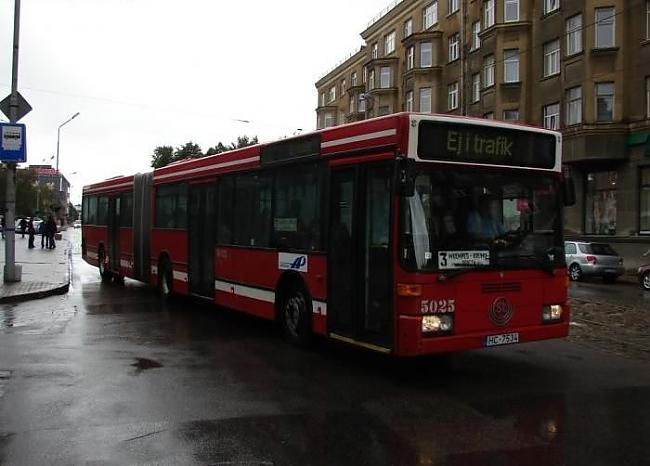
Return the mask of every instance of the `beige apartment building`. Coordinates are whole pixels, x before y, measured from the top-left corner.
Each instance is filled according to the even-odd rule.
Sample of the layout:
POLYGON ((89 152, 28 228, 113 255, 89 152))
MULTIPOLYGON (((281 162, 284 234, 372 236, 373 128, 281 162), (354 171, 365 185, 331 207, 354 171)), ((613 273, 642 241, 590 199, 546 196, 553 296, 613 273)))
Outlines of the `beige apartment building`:
POLYGON ((563 157, 576 182, 577 204, 566 210, 565 228, 569 237, 611 242, 624 256, 629 270, 650 259, 641 255, 650 248, 650 0, 403 0, 392 3, 361 32, 364 46, 318 81, 317 127, 322 128, 401 111, 445 113, 514 121, 560 130, 564 134, 563 157))

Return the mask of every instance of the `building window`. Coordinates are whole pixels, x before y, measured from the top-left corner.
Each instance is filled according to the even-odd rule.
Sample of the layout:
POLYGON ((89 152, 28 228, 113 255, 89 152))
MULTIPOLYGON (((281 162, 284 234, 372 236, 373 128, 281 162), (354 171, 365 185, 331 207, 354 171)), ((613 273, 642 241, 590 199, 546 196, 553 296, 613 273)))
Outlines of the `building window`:
POLYGON ((357 86, 357 72, 355 71, 351 73, 351 87, 353 87, 357 86))
POLYGON ((430 113, 431 111, 431 88, 421 88, 419 91, 419 112, 430 113))
POLYGON ((505 49, 504 52, 504 82, 509 83, 519 82, 519 49, 505 49))
POLYGON ((645 97, 646 103, 646 118, 650 120, 650 77, 646 77, 645 82, 645 93, 646 99, 645 97))
POLYGON ((449 37, 448 42, 448 61, 451 62, 457 60, 459 57, 459 33, 455 33, 449 37))
POLYGON ((650 40, 650 0, 647 0, 646 3, 646 34, 645 38, 650 40))
POLYGON ((332 113, 325 113, 324 127, 329 127, 336 126, 336 115, 332 113))
POLYGON ((359 94, 357 98, 358 98, 358 102, 357 109, 359 113, 364 113, 366 110, 366 102, 365 98, 363 94, 359 94))
POLYGON ((458 108, 459 95, 459 88, 458 81, 448 85, 448 110, 454 110, 458 108))
POLYGON ((475 103, 480 101, 480 73, 477 73, 472 75, 472 102, 475 103))
POLYGON ((568 89, 566 92, 566 106, 567 104, 566 118, 565 118, 567 127, 568 126, 582 123, 582 90, 580 86, 579 86, 568 89))
POLYGON ((488 112, 483 115, 483 119, 494 120, 494 112, 488 112))
POLYGON ((365 67, 363 67, 362 76, 362 83, 365 84, 366 84, 367 80, 367 68, 365 67))
POLYGON ((413 91, 409 91, 406 93, 405 102, 405 110, 408 112, 412 112, 414 108, 413 105, 413 91))
POLYGON ((494 0, 486 0, 484 3, 484 24, 486 29, 494 25, 495 23, 495 4, 494 0))
POLYGON ((576 54, 582 51, 582 14, 578 14, 567 19, 566 24, 566 29, 567 47, 566 54, 569 56, 576 54))
POLYGON ((370 70, 368 78, 368 89, 371 90, 375 88, 375 72, 373 68, 372 70, 370 70))
POLYGON ((321 93, 320 96, 320 105, 321 107, 325 105, 325 93, 321 93))
POLYGON ((372 59, 374 59, 378 58, 378 45, 377 43, 373 43, 371 47, 371 55, 372 59))
POLYGON ((495 59, 494 55, 487 55, 484 60, 484 85, 486 88, 494 85, 495 81, 495 59))
POLYGON ((504 22, 514 22, 519 21, 519 0, 504 0, 504 22))
POLYGON ((608 235, 616 235, 616 218, 617 214, 616 195, 617 173, 614 171, 587 173, 586 191, 585 228, 585 234, 608 235))
POLYGON ((596 121, 604 122, 613 120, 614 90, 614 83, 610 82, 605 83, 595 83, 596 105, 596 121))
POLYGON ((558 0, 544 0, 544 14, 548 14, 559 9, 560 5, 560 1, 558 0))
POLYGON ((355 109, 355 99, 352 95, 350 98, 349 105, 349 112, 350 114, 354 113, 355 109))
POLYGON ((333 102, 336 98, 336 86, 332 86, 329 90, 328 95, 328 103, 329 103, 333 102))
POLYGON ((381 67, 380 70, 380 88, 387 88, 391 87, 391 68, 389 67, 381 67))
POLYGON ((544 77, 546 77, 560 73, 560 43, 559 38, 548 43, 544 44, 544 77))
POLYGON ((518 121, 519 119, 519 113, 518 109, 514 109, 512 110, 504 110, 503 115, 503 120, 506 121, 518 121))
POLYGON ((640 233, 646 234, 650 234, 650 167, 642 167, 640 175, 640 206, 639 210, 640 218, 640 233))
POLYGON ((420 44, 420 68, 432 67, 432 42, 424 42, 420 44))
POLYGON ((448 0, 448 10, 450 15, 458 11, 459 7, 458 0, 448 0))
POLYGON ((597 8, 595 11, 595 48, 605 48, 614 47, 615 43, 615 9, 611 6, 606 8, 597 8))
POLYGON ((544 106, 543 111, 543 126, 548 129, 555 130, 559 130, 560 124, 560 107, 559 103, 555 103, 544 106))
POLYGON ((395 51, 395 31, 391 31, 388 35, 385 36, 384 45, 384 55, 387 55, 395 51))
POLYGON ((480 23, 480 21, 476 21, 472 23, 472 31, 471 50, 476 50, 480 48, 481 44, 480 36, 479 36, 481 28, 480 23))
POLYGON ((438 22, 438 3, 439 2, 435 1, 430 4, 424 8, 423 13, 423 31, 431 27, 438 22))
POLYGON ((346 80, 345 78, 341 80, 340 96, 341 96, 342 98, 346 91, 346 80))
POLYGON ((407 50, 406 55, 406 66, 407 70, 410 70, 414 68, 414 56, 415 48, 414 46, 410 46, 407 50))
POLYGON ((390 107, 386 105, 382 106, 379 106, 378 111, 378 116, 388 115, 390 112, 390 107))
POLYGON ((409 37, 412 33, 412 19, 410 18, 404 22, 403 32, 403 36, 404 38, 409 37))

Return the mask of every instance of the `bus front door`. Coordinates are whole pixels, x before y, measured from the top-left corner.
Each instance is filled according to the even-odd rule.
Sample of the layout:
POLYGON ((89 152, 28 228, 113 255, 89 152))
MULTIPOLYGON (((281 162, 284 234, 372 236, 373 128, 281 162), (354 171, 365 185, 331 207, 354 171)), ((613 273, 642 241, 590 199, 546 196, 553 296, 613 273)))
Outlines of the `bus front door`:
POLYGON ((331 337, 383 351, 390 351, 393 342, 392 331, 391 279, 392 275, 389 248, 391 209, 391 186, 392 170, 390 166, 380 165, 336 170, 332 172, 330 195, 330 220, 328 266, 328 332, 331 337))
POLYGON ((214 256, 215 234, 215 183, 191 184, 189 193, 190 205, 190 212, 188 229, 189 251, 189 275, 190 293, 214 299, 214 256))
POLYGON ((110 197, 108 201, 108 216, 107 227, 108 239, 108 257, 111 270, 121 274, 120 269, 121 265, 120 261, 121 257, 120 250, 120 197, 110 197))

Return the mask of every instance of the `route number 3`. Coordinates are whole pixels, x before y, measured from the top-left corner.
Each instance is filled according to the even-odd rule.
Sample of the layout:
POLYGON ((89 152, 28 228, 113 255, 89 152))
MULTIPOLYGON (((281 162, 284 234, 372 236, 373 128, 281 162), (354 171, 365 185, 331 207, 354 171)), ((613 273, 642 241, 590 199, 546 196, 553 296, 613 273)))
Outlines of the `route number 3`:
POLYGON ((422 314, 431 313, 451 313, 455 312, 455 299, 438 299, 436 300, 421 300, 421 306, 420 310, 422 314))

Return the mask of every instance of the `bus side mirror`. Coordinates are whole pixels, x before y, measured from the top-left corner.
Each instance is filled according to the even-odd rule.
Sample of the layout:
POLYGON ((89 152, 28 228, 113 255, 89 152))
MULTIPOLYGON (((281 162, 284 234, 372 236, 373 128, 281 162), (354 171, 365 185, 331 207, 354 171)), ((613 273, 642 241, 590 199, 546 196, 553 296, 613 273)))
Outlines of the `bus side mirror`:
POLYGON ((396 192, 399 196, 406 197, 412 197, 415 193, 415 160, 404 158, 397 159, 395 174, 395 180, 396 192))
POLYGON ((563 202, 565 206, 571 206, 575 205, 576 201, 576 197, 574 180, 571 175, 565 176, 567 175, 563 176, 562 185, 563 202))

